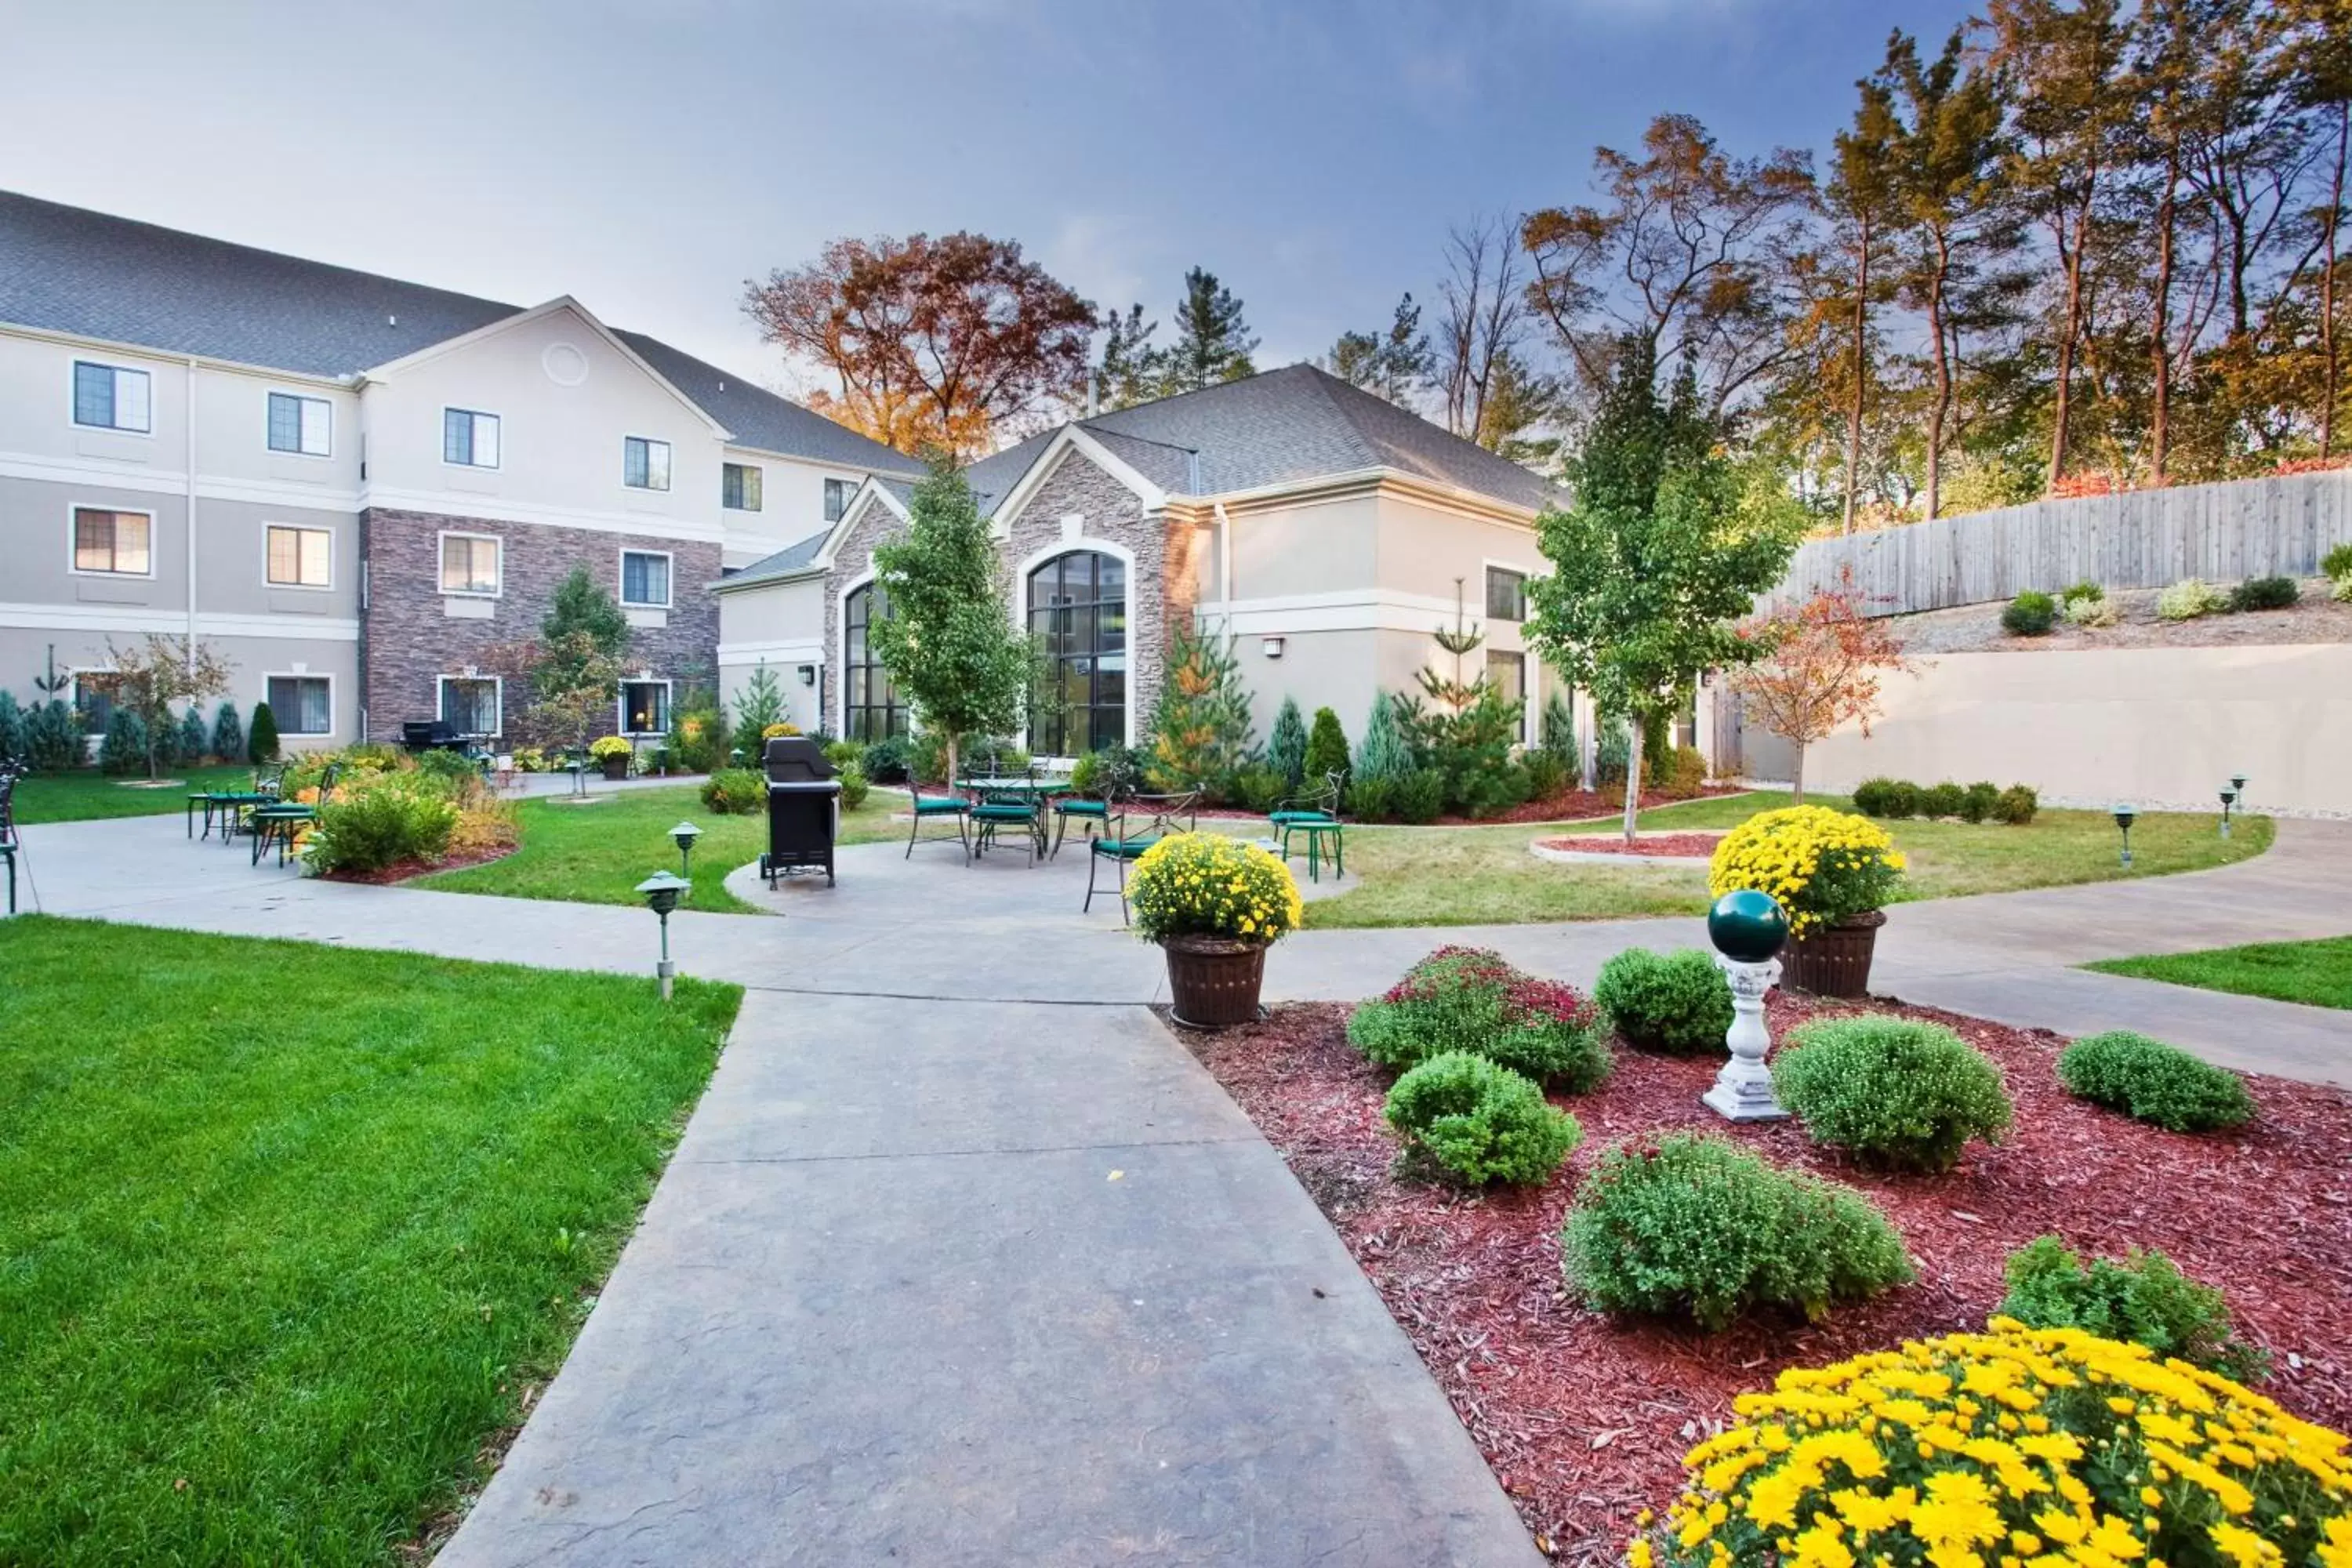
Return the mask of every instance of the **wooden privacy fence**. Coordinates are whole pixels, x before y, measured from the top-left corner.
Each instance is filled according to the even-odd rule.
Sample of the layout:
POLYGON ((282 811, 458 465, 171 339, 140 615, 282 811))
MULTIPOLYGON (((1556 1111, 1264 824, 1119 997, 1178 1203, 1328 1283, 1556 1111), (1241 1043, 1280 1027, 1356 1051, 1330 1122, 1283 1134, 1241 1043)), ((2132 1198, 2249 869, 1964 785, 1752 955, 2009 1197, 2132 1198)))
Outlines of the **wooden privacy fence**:
POLYGON ((1800 604, 1818 588, 1837 585, 1843 565, 1852 563, 1856 588, 1871 600, 1871 613, 1894 615, 2007 599, 2029 589, 2055 592, 2081 580, 2113 588, 2157 588, 2190 576, 2223 583, 2272 574, 2311 576, 2330 547, 2352 541, 2352 472, 2338 470, 2043 501, 1845 537, 1811 541, 1799 548, 1782 584, 1759 601, 1759 609, 1775 610, 1800 604))

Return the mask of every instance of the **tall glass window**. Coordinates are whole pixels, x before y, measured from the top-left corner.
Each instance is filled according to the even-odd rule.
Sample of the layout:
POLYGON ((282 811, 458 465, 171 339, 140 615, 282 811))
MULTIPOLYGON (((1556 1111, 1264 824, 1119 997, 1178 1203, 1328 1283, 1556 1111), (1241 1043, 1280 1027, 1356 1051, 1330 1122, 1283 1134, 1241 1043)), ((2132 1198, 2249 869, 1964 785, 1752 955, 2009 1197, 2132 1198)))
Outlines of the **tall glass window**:
POLYGON ((1127 568, 1118 557, 1082 550, 1061 555, 1035 569, 1029 577, 1030 630, 1042 641, 1046 670, 1045 685, 1032 707, 1030 749, 1040 755, 1072 756, 1125 742, 1128 693, 1127 568))
POLYGON ((862 743, 908 733, 908 710, 873 649, 868 635, 872 623, 889 616, 887 597, 877 584, 869 584, 848 594, 844 605, 844 736, 862 743))

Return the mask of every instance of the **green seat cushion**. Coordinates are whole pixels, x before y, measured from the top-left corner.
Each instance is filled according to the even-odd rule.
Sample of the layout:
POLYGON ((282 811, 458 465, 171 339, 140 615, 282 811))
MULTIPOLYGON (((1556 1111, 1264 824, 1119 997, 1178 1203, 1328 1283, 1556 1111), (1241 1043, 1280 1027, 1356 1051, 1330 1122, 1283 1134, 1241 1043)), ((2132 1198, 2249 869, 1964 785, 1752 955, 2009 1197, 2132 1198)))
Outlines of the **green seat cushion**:
POLYGON ((1033 822, 1036 815, 1035 808, 1030 805, 1002 804, 985 804, 971 809, 975 820, 1026 822, 1033 822))
POLYGON ((961 814, 971 810, 969 803, 961 799, 927 799, 916 796, 913 808, 917 816, 961 814))
POLYGON ((1056 803, 1055 809, 1061 815, 1097 817, 1106 817, 1108 814, 1108 803, 1097 800, 1077 799, 1066 799, 1056 803))
POLYGON ((1337 819, 1329 811, 1293 809, 1274 811, 1269 816, 1270 821, 1278 826, 1337 825, 1337 819))
POLYGON ((1160 841, 1157 836, 1150 837, 1124 838, 1099 837, 1092 841, 1092 853, 1110 858, 1135 859, 1160 841))

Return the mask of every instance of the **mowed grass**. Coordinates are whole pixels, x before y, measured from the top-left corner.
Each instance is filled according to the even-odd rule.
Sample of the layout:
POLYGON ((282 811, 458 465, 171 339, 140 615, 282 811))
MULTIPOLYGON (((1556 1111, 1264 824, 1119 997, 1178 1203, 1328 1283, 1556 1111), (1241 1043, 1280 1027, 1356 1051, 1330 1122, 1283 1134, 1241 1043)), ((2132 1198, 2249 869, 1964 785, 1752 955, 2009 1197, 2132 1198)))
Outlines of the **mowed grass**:
POLYGON ((2352 1011, 2352 935, 2304 942, 2253 944, 2181 954, 2137 957, 2095 962, 2084 967, 2107 973, 2221 992, 2352 1011))
MULTIPOLYGON (((669 831, 683 819, 704 830, 692 855, 692 891, 681 907, 711 912, 760 913, 724 889, 726 875, 758 858, 768 842, 766 816, 720 816, 701 805, 698 784, 610 792, 587 805, 560 804, 564 797, 533 797, 518 805, 520 844, 513 853, 489 863, 425 875, 410 885, 441 890, 579 902, 632 904, 643 901, 634 888, 656 870, 677 871, 680 857, 669 831)), ((891 818, 907 808, 905 795, 876 788, 856 812, 843 812, 838 844, 853 844, 904 836, 907 824, 891 818)))
POLYGON ((93 770, 27 775, 17 782, 14 798, 14 814, 19 824, 31 824, 183 813, 190 792, 250 789, 255 771, 246 764, 215 766, 166 768, 164 777, 179 782, 167 787, 144 787, 143 777, 130 780, 101 774, 93 770))
MULTIPOLYGON (((1346 837, 1349 869, 1363 878, 1361 889, 1307 908, 1307 925, 1321 928, 1500 923, 1703 913, 1707 904, 1704 868, 1547 862, 1529 853, 1531 841, 1572 831, 1559 825, 1514 825, 1468 828, 1350 827, 1346 837)), ((2232 839, 2221 840, 2216 816, 2157 813, 2141 816, 2133 829, 2134 868, 2120 867, 2118 832, 2105 813, 2045 810, 2025 827, 1911 820, 1884 824, 1909 861, 1902 900, 1940 898, 2202 869, 2247 858, 2269 847, 2273 826, 2267 817, 2239 818, 2232 839)), ((1752 792, 1643 811, 1638 826, 1660 831, 1729 827, 1757 813, 1790 804, 1785 792, 1752 792)), ((1844 797, 1813 795, 1808 802, 1849 810, 1844 797)), ((1613 818, 1576 825, 1575 832, 1601 831, 1614 824, 1613 818)))
POLYGON ((384 1563, 484 1474, 479 1456, 559 1365, 710 1072, 740 991, 687 980, 666 1008, 648 982, 30 917, 0 923, 0 1563, 384 1563))

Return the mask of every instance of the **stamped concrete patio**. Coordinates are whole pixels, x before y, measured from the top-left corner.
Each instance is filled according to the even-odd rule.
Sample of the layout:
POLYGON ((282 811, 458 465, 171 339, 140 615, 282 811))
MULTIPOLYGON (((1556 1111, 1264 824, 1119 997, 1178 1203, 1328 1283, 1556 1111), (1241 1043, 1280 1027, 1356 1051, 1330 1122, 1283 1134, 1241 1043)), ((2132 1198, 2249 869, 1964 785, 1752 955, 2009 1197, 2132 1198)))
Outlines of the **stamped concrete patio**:
MULTIPOLYGON (((672 943, 684 969, 750 988, 732 1041, 644 1219, 563 1370, 441 1562, 460 1568, 527 1563, 766 1564, 866 1562, 1533 1563, 1517 1518, 1410 1346, 1282 1161, 1147 1009, 1164 988, 1160 955, 1120 930, 1115 900, 1082 915, 1083 857, 1032 868, 1007 855, 967 868, 952 847, 845 849, 838 888, 792 881, 771 896, 746 870, 729 885, 783 918, 679 914, 672 943)), ((2352 1084, 2352 1016, 2071 970, 2090 958, 2342 933, 2352 826, 2284 822, 2272 854, 2221 870, 2140 882, 1898 906, 1882 939, 1879 986, 1907 999, 2064 1031, 2137 1026, 2233 1066, 2352 1084)), ((58 914, 640 973, 651 968, 653 921, 642 910, 318 883, 182 840, 176 821, 139 819, 26 830, 43 906, 58 914)), ((1269 957, 1270 997, 1353 998, 1376 991, 1440 941, 1493 944, 1522 965, 1581 984, 1622 946, 1696 943, 1696 921, 1300 933, 1269 957)))

